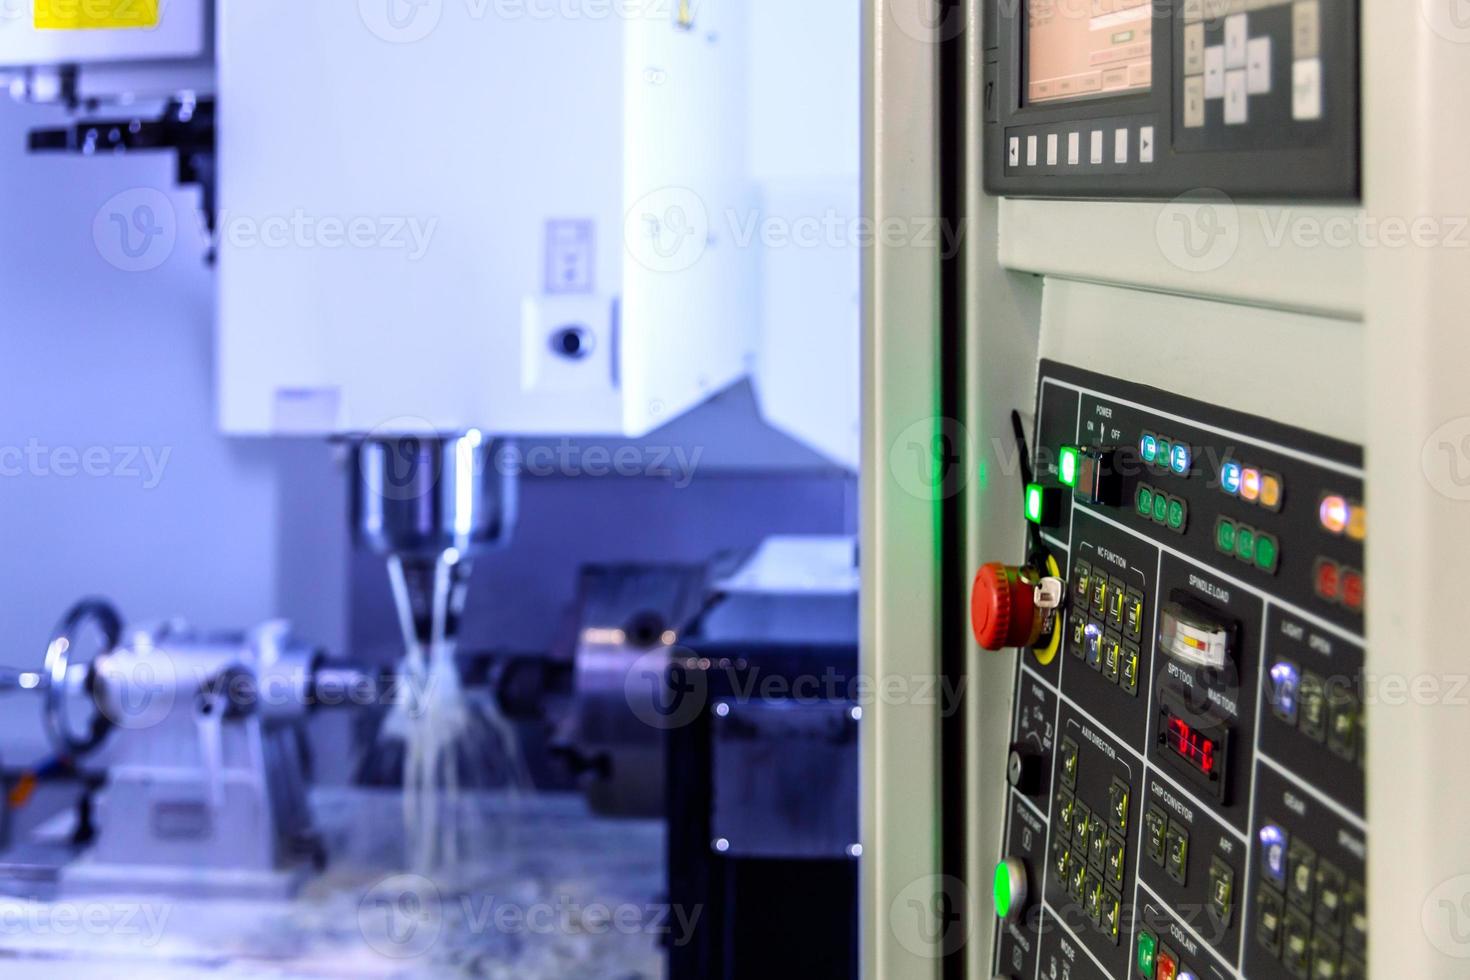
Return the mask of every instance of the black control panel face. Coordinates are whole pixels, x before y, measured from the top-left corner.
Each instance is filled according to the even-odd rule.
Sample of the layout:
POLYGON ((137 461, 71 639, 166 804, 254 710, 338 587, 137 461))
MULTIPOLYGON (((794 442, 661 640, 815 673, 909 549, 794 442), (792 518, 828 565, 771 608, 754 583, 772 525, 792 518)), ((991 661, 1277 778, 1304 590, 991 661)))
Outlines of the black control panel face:
MULTIPOLYGON (((1035 651, 1021 651, 1013 719, 1003 867, 1025 868, 1025 908, 1011 907, 997 934, 994 975, 1022 980, 1086 977, 1139 980, 1361 980, 1367 960, 1363 549, 1367 531, 1361 449, 1343 442, 1169 393, 1051 362, 1042 362, 1033 450, 1037 492, 1027 494, 1032 531, 1065 575, 1060 654, 1043 665, 1035 651)), ((1018 871, 1006 892, 1015 899, 1018 871)))
POLYGON ((1208 188, 1236 197, 1355 200, 1359 195, 1359 5, 1343 0, 986 0, 985 181, 988 192, 1007 196, 1160 198, 1208 188))

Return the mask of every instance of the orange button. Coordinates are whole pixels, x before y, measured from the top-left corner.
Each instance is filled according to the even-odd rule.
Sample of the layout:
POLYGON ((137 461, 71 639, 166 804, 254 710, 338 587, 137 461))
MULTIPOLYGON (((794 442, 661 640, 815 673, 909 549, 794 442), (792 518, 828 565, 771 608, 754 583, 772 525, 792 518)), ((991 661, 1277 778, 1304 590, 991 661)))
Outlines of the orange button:
POLYGON ((1272 473, 1264 473, 1261 478, 1259 498, 1259 503, 1263 506, 1274 511, 1280 510, 1282 502, 1283 486, 1281 477, 1272 473))
POLYGON ((1347 530, 1347 535, 1354 541, 1363 541, 1366 537, 1366 508, 1361 505, 1352 505, 1350 509, 1347 530))

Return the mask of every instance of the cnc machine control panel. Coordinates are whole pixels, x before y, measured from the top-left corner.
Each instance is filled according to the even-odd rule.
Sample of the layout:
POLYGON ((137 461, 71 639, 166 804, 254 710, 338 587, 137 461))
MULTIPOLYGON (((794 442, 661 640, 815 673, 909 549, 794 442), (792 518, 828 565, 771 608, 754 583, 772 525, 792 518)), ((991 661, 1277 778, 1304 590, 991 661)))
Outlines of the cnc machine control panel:
POLYGON ((1026 511, 1032 543, 1026 564, 1005 575, 988 565, 976 587, 976 634, 999 618, 1015 630, 1014 612, 1036 625, 1017 670, 1004 837, 995 879, 996 977, 1084 980, 1361 980, 1366 960, 1364 773, 1364 499, 1361 449, 1327 437, 1053 362, 1042 362, 1026 511), (1011 607, 988 605, 998 593, 1011 607))
POLYGON ((985 179, 988 192, 1010 196, 1162 197, 1208 188, 1234 196, 1353 199, 1358 195, 1358 10, 1346 0, 987 0, 985 89, 985 179))

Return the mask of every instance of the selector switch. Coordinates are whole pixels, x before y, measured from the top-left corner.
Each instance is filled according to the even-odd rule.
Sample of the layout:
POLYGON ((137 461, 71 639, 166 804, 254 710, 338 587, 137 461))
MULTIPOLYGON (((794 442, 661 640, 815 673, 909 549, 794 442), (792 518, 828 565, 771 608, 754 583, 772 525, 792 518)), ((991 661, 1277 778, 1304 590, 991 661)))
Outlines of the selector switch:
POLYGON ((1011 746, 1007 767, 1007 779, 1010 786, 1024 795, 1033 797, 1039 795, 1042 788, 1044 772, 1044 763, 1040 754, 1031 747, 1021 743, 1011 746))

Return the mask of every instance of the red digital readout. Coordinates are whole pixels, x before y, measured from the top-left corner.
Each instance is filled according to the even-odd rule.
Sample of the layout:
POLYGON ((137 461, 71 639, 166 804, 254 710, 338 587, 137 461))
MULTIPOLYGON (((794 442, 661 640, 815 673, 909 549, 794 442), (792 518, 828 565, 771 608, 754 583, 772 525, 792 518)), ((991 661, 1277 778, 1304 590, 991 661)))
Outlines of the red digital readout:
POLYGON ((1212 776, 1215 770, 1217 744, 1214 740, 1193 729, 1188 723, 1178 718, 1168 720, 1167 730, 1168 744, 1178 755, 1192 763, 1205 775, 1212 776))

